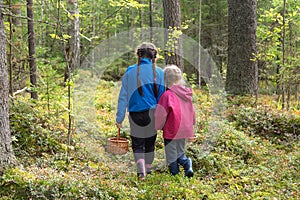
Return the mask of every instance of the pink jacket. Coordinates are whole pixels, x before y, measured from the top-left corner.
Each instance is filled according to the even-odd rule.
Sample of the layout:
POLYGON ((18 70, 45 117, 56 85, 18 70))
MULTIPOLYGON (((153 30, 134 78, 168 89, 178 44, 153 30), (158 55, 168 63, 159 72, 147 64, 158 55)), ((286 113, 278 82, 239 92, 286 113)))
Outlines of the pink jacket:
POLYGON ((194 137, 194 133, 193 126, 196 120, 195 117, 195 113, 194 108, 192 102, 192 89, 185 87, 181 85, 174 85, 165 92, 164 92, 159 101, 155 113, 155 126, 156 130, 163 130, 163 137, 166 139, 180 139, 194 137))

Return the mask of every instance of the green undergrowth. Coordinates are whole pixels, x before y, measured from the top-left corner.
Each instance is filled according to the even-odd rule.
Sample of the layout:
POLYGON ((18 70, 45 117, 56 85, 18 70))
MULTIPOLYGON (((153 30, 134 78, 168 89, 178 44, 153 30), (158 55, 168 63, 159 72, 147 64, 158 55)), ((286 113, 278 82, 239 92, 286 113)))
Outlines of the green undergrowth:
POLYGON ((236 100, 232 100, 234 104, 227 109, 227 116, 228 120, 233 122, 233 124, 237 129, 251 133, 265 138, 271 140, 277 144, 284 143, 290 143, 294 140, 299 140, 300 136, 300 115, 299 111, 295 110, 288 111, 279 109, 271 105, 267 104, 258 103, 257 106, 253 104, 253 100, 245 98, 240 98, 237 104, 236 100))
POLYGON ((49 111, 42 102, 37 101, 33 100, 27 100, 24 98, 20 97, 11 102, 10 107, 10 126, 13 144, 15 151, 16 156, 22 156, 26 155, 31 156, 37 156, 43 153, 49 153, 54 154, 59 152, 63 152, 67 148, 65 144, 67 137, 62 137, 66 135, 66 125, 64 116, 66 112, 65 110, 55 111, 49 111))
POLYGON ((156 159, 154 173, 148 176, 145 181, 139 181, 136 177, 130 151, 125 155, 114 156, 104 151, 98 150, 101 159, 90 158, 88 154, 83 154, 79 151, 73 151, 70 157, 70 161, 67 165, 64 154, 50 155, 46 153, 37 158, 21 157, 19 161, 27 160, 26 164, 7 170, 0 180, 1 189, 0 196, 4 199, 200 199, 296 199, 300 198, 299 189, 299 174, 300 166, 299 143, 294 144, 287 149, 279 147, 266 139, 250 136, 234 129, 230 124, 222 123, 222 133, 212 142, 210 150, 203 154, 203 152, 208 149, 203 147, 204 138, 188 146, 188 154, 192 159, 194 164, 195 176, 191 179, 184 178, 183 173, 175 177, 171 177, 163 164, 159 166, 156 159))
MULTIPOLYGON (((138 180, 135 173, 135 167, 131 150, 126 155, 112 155, 106 151, 106 143, 108 138, 115 136, 117 130, 114 123, 114 118, 116 110, 116 95, 120 85, 112 82, 101 81, 96 90, 89 90, 93 95, 95 107, 92 114, 90 107, 79 110, 83 117, 76 123, 80 128, 74 127, 71 146, 66 146, 66 137, 67 133, 64 108, 55 112, 50 112, 42 106, 37 106, 33 103, 28 103, 25 99, 15 103, 11 117, 16 120, 11 122, 15 150, 19 164, 7 170, 0 178, 0 199, 198 199, 300 199, 300 192, 300 167, 299 140, 295 139, 288 142, 276 142, 262 135, 244 129, 236 130, 236 122, 229 122, 225 119, 221 120, 212 116, 212 104, 206 91, 196 91, 194 100, 197 116, 196 132, 197 142, 187 144, 187 154, 193 161, 195 175, 192 179, 185 178, 182 169, 179 175, 174 177, 170 176, 165 165, 164 152, 161 132, 159 132, 156 147, 154 165, 154 172, 143 181, 138 180), (36 152, 39 145, 39 153, 36 152)), ((125 122, 121 132, 122 137, 128 137, 128 122, 125 122)), ((85 92, 84 101, 88 100, 91 95, 85 92)), ((86 105, 84 102, 77 102, 76 106, 80 107, 86 105)))

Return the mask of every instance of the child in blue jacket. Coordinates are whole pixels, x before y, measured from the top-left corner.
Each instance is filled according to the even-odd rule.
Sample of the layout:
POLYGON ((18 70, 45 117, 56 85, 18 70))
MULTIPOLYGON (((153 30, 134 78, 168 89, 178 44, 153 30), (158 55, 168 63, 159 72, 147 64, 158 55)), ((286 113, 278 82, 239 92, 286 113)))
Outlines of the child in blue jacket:
POLYGON ((130 133, 132 143, 132 147, 137 168, 137 173, 140 178, 144 179, 147 173, 151 173, 151 168, 154 158, 154 151, 157 134, 154 125, 154 112, 157 103, 164 90, 164 74, 162 69, 156 66, 157 50, 156 46, 151 43, 142 43, 137 48, 136 52, 138 59, 138 63, 128 67, 122 78, 122 86, 119 95, 118 104, 118 108, 116 116, 116 124, 118 128, 122 128, 122 123, 125 117, 126 109, 129 113, 130 133))

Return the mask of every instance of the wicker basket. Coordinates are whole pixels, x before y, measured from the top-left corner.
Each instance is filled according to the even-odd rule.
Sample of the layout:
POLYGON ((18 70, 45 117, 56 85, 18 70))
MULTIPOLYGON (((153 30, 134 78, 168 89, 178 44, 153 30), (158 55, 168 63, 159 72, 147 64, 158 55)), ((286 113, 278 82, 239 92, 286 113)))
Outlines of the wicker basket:
POLYGON ((109 153, 116 154, 124 154, 128 152, 129 141, 125 138, 120 138, 120 129, 119 127, 117 137, 113 138, 109 138, 107 141, 107 150, 109 153))

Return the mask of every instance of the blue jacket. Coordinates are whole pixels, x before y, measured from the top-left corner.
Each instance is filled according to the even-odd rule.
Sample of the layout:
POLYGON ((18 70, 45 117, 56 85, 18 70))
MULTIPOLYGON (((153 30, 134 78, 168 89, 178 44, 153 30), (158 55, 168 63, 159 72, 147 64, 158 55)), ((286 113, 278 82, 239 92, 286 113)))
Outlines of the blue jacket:
POLYGON ((119 95, 118 104, 118 108, 116 116, 116 123, 122 123, 125 117, 126 109, 128 109, 128 112, 140 112, 148 110, 152 108, 155 108, 158 101, 160 97, 163 93, 165 89, 164 86, 164 74, 162 69, 156 66, 156 82, 158 89, 158 95, 159 96, 155 97, 154 90, 154 79, 153 74, 152 63, 150 59, 146 58, 142 58, 140 68, 140 78, 143 91, 143 96, 140 95, 138 91, 137 80, 137 68, 138 70, 137 64, 128 67, 125 73, 122 78, 122 86, 119 95))

